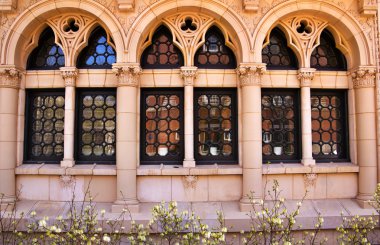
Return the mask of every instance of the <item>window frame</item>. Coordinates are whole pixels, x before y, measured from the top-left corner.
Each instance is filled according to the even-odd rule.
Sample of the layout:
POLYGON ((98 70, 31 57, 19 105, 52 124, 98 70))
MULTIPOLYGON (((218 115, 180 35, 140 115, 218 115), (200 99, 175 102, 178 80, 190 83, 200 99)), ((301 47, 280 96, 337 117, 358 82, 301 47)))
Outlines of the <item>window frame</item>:
POLYGON ((117 127, 117 93, 116 88, 89 88, 78 88, 76 91, 76 100, 75 121, 74 126, 75 124, 74 137, 75 141, 74 146, 74 155, 76 164, 92 164, 97 163, 101 164, 114 165, 116 164, 116 153, 117 149, 116 147, 117 127), (107 157, 105 156, 99 156, 101 157, 91 155, 90 157, 86 157, 80 156, 81 138, 83 130, 80 125, 83 121, 83 102, 80 96, 93 95, 97 93, 100 95, 112 95, 116 98, 115 111, 115 130, 114 128, 115 136, 115 141, 114 145, 115 149, 115 155, 107 157))
MULTIPOLYGON (((239 154, 238 139, 239 135, 238 128, 238 119, 237 88, 213 88, 209 87, 199 88, 194 88, 193 104, 194 108, 194 113, 193 117, 194 121, 193 123, 194 131, 194 158, 197 164, 199 165, 216 164, 214 163, 223 164, 239 164, 239 154), (202 120, 198 118, 198 110, 199 108, 198 99, 202 94, 217 95, 227 95, 231 96, 231 125, 232 123, 231 131, 234 136, 231 141, 232 149, 232 154, 226 157, 220 156, 201 156, 198 152, 199 142, 198 137, 199 131, 199 121, 202 120)), ((210 119, 210 117, 207 118, 210 119)))
POLYGON ((184 88, 141 88, 140 95, 140 140, 139 147, 140 145, 139 157, 141 165, 158 165, 163 163, 166 165, 182 165, 184 158, 185 145, 184 144, 184 135, 185 128, 184 121, 185 123, 184 96, 184 88), (150 95, 175 95, 179 97, 179 108, 180 114, 178 118, 180 126, 179 130, 180 140, 178 144, 181 150, 178 156, 148 156, 145 154, 146 144, 146 119, 145 112, 148 107, 146 104, 146 98, 150 95))
MULTIPOLYGON (((34 98, 40 95, 51 96, 53 95, 65 97, 65 89, 26 89, 25 108, 25 117, 24 121, 25 125, 24 130, 24 140, 23 159, 23 163, 28 164, 44 163, 49 164, 58 164, 62 161, 64 156, 64 152, 63 152, 62 156, 57 157, 40 157, 36 158, 31 156, 32 140, 32 131, 33 123, 32 117, 33 117, 31 109, 33 108, 33 102, 34 98)), ((62 131, 63 137, 65 128, 64 126, 62 131)), ((62 144, 64 150, 64 140, 62 144)), ((65 104, 63 108, 65 111, 65 104)), ((63 120, 64 122, 64 117, 63 120)))

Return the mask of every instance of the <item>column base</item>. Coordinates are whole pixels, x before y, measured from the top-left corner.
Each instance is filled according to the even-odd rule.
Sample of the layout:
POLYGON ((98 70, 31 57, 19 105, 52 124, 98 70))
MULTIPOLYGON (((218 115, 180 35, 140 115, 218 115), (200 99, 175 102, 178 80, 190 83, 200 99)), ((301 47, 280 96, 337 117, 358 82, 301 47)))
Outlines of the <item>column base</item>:
POLYGON ((75 160, 73 159, 63 159, 60 163, 61 167, 74 167, 75 164, 75 160))
POLYGON ((111 212, 114 213, 120 213, 124 211, 125 210, 129 211, 131 213, 139 213, 140 207, 139 202, 136 200, 131 200, 127 201, 123 200, 118 200, 112 205, 111 212))
POLYGON ((196 167, 196 162, 193 160, 184 160, 183 163, 183 167, 186 168, 192 168, 196 167))
POLYGON ((258 198, 251 199, 251 200, 248 198, 242 198, 239 203, 240 212, 249 212, 254 210, 254 207, 257 212, 259 208, 260 210, 261 208, 261 207, 259 203, 262 199, 258 198))
POLYGON ((314 159, 310 158, 312 159, 302 159, 301 162, 304 166, 311 166, 316 164, 314 163, 316 163, 314 159))
POLYGON ((376 204, 374 200, 373 201, 373 196, 369 195, 359 195, 356 197, 356 201, 361 208, 366 209, 373 209, 376 204))

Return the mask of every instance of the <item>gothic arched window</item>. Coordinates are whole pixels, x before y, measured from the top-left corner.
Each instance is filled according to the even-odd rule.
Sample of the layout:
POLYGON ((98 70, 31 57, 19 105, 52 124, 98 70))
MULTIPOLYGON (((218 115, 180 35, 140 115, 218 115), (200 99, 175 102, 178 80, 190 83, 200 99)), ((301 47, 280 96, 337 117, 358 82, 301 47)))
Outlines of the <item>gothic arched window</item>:
POLYGON ((267 69, 282 69, 280 70, 289 69, 298 69, 298 62, 296 57, 294 53, 287 45, 287 41, 285 36, 283 32, 278 28, 274 28, 270 33, 270 37, 269 44, 265 46, 262 50, 262 62, 267 64, 267 69))
POLYGON ((107 34, 105 30, 101 27, 97 27, 91 34, 88 42, 88 46, 82 50, 78 57, 77 62, 77 67, 80 68, 99 69, 103 69, 112 68, 112 64, 116 62, 116 53, 113 47, 109 44, 109 40, 107 38, 107 34))
POLYGON ((312 68, 316 68, 318 70, 347 70, 347 63, 345 58, 341 51, 336 48, 335 41, 333 35, 329 31, 325 29, 321 34, 320 39, 320 45, 316 47, 312 53, 310 63, 312 68))
POLYGON ((163 26, 158 27, 154 34, 152 38, 152 44, 147 47, 144 51, 141 57, 141 64, 142 68, 151 69, 169 69, 178 68, 184 65, 184 59, 182 54, 180 50, 174 44, 172 35, 168 28, 162 25, 163 26))
POLYGON ((225 45, 225 40, 223 35, 217 27, 213 26, 207 31, 206 36, 206 40, 202 47, 198 49, 195 55, 194 61, 194 65, 200 68, 217 69, 232 69, 236 68, 236 59, 234 54, 230 48, 225 45))
POLYGON ((60 46, 55 43, 55 36, 53 30, 48 26, 41 34, 39 39, 38 46, 33 50, 28 58, 27 65, 27 70, 48 70, 59 69, 59 67, 63 67, 65 65, 65 61, 64 54, 60 46))

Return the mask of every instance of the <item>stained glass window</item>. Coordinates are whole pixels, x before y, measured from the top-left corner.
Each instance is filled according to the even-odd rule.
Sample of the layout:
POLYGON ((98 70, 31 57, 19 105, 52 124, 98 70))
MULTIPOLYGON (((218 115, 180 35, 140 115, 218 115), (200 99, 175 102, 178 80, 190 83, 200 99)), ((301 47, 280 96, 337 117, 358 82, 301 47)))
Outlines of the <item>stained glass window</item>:
POLYGON ((107 38, 107 34, 103 28, 97 27, 92 33, 88 41, 88 46, 82 50, 78 57, 77 66, 79 68, 102 69, 112 68, 112 64, 116 62, 116 53, 113 47, 108 43, 107 38))
POLYGON ((38 45, 32 52, 28 57, 27 66, 27 70, 47 70, 58 69, 65 65, 65 59, 64 54, 60 46, 55 43, 55 36, 53 31, 49 26, 41 33, 38 45))

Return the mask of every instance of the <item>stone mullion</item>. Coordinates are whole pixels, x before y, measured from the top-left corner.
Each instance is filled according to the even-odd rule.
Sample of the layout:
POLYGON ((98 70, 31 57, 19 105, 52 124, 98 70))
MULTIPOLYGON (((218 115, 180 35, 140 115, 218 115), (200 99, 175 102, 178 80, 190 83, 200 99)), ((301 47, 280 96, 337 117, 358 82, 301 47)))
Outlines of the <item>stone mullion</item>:
POLYGON ((240 207, 241 211, 247 211, 252 207, 248 195, 253 194, 253 199, 262 199, 262 136, 261 127, 262 123, 261 106, 261 77, 265 70, 265 64, 258 63, 260 64, 241 64, 237 70, 239 76, 242 95, 242 156, 243 178, 243 196, 240 202, 240 207))
POLYGON ((0 144, 0 195, 3 193, 2 204, 6 204, 15 200, 16 192, 16 185, 15 170, 17 163, 17 136, 18 114, 18 92, 20 87, 21 77, 21 72, 13 66, 0 66, 0 144))
POLYGON ((61 167, 72 167, 75 165, 74 154, 74 149, 75 141, 74 137, 75 129, 74 131, 75 125, 75 102, 76 104, 75 97, 76 99, 75 93, 76 79, 78 75, 78 70, 74 67, 61 67, 60 70, 65 83, 65 107, 64 130, 64 156, 61 162, 61 167))
POLYGON ((137 127, 138 119, 137 100, 138 96, 139 77, 141 70, 139 64, 125 64, 122 63, 113 65, 113 70, 118 78, 117 99, 116 130, 116 154, 117 176, 117 199, 115 203, 112 207, 112 212, 120 212, 125 206, 132 212, 139 212, 139 203, 137 197, 137 173, 138 155, 137 150, 138 138, 137 127))
POLYGON ((300 100, 301 108, 301 120, 302 152, 302 159, 301 161, 303 165, 307 166, 311 165, 315 165, 315 161, 312 155, 312 129, 311 124, 312 126, 311 113, 311 93, 310 86, 311 88, 311 83, 314 77, 315 69, 311 68, 301 68, 298 73, 298 78, 300 82, 301 92, 301 102, 300 100))
POLYGON ((184 147, 185 157, 183 163, 183 167, 195 167, 194 152, 194 107, 193 103, 194 99, 194 80, 196 76, 197 72, 197 67, 181 67, 181 75, 184 80, 184 91, 185 95, 184 102, 184 128, 184 147))

